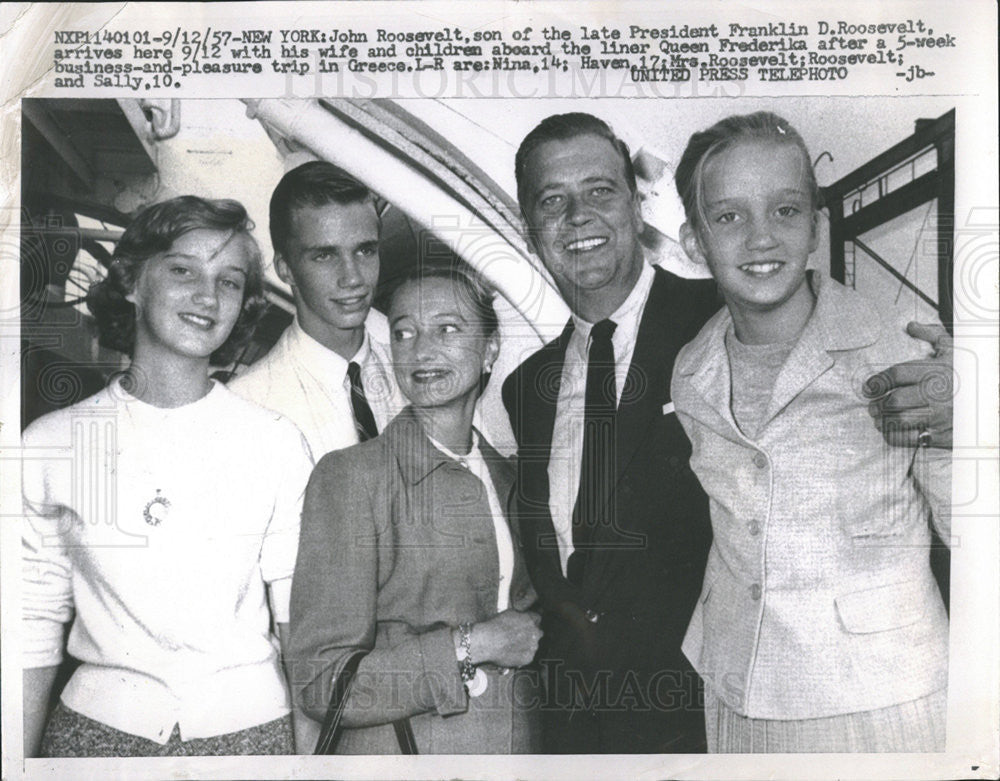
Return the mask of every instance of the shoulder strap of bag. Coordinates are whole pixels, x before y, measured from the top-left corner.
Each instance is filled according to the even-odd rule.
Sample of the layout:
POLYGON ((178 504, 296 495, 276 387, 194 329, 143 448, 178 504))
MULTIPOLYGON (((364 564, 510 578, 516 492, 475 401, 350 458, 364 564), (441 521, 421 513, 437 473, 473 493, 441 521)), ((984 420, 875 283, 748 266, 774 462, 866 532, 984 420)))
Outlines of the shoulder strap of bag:
POLYGON ((393 725, 399 746, 402 754, 418 754, 418 751, 409 718, 405 718, 393 722, 393 725))
MULTIPOLYGON (((329 755, 334 753, 342 733, 341 719, 353 679, 361 661, 366 655, 367 651, 358 651, 349 657, 336 679, 331 697, 314 754, 319 755, 329 755)), ((419 754, 408 717, 392 723, 402 754, 419 754)))
POLYGON ((326 755, 334 753, 342 731, 340 724, 348 693, 354 676, 361 661, 367 653, 366 651, 357 651, 349 658, 335 679, 333 690, 321 731, 314 753, 318 755, 326 755))

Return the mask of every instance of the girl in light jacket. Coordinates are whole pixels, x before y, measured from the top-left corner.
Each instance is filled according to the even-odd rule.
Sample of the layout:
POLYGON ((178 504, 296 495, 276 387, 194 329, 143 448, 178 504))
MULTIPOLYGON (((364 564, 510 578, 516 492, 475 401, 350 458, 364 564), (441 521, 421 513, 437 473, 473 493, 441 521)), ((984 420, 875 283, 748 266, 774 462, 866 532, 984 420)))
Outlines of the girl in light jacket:
POLYGON ((705 680, 708 742, 711 751, 746 752, 936 751, 944 749, 948 620, 929 562, 931 519, 947 542, 950 498, 950 451, 890 448, 872 425, 862 384, 873 372, 904 359, 922 356, 921 343, 906 336, 902 327, 855 292, 805 267, 817 243, 820 196, 804 141, 784 119, 764 112, 727 118, 691 138, 676 171, 676 183, 687 213, 681 241, 690 257, 709 266, 727 305, 678 356, 671 389, 677 412, 693 444, 692 466, 710 497, 714 538, 702 591, 683 649, 705 680))

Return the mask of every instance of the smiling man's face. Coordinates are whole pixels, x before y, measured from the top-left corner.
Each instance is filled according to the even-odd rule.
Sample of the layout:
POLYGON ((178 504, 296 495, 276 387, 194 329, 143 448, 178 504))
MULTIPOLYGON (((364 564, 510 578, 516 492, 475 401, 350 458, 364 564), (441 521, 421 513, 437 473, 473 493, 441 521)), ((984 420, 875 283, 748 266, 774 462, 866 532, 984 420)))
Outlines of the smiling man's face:
POLYGON ((555 280, 564 299, 573 311, 592 323, 613 313, 626 298, 638 279, 644 260, 639 238, 643 226, 637 196, 628 185, 623 158, 609 140, 596 135, 586 134, 563 140, 553 140, 542 143, 529 154, 525 162, 526 182, 522 206, 531 244, 555 280))

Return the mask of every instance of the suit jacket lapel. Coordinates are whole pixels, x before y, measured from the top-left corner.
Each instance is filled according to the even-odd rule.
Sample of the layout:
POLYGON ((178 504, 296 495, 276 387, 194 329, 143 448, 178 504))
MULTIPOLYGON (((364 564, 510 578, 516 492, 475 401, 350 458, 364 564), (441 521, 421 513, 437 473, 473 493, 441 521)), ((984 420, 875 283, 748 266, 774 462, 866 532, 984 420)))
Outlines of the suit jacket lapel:
POLYGON ((678 342, 677 326, 673 321, 669 299, 669 282, 665 275, 657 271, 641 317, 636 342, 619 405, 616 420, 616 483, 620 481, 639 446, 652 430, 652 424, 662 412, 662 408, 670 399, 669 388, 673 357, 683 344, 678 342))
POLYGON ((550 457, 556 410, 567 346, 574 326, 570 320, 559 337, 543 349, 535 366, 520 379, 524 386, 517 395, 522 406, 519 416, 519 425, 524 426, 530 436, 519 436, 519 440, 525 443, 519 450, 518 475, 519 491, 527 505, 518 512, 519 518, 531 518, 530 526, 523 530, 535 538, 525 543, 535 552, 548 560, 548 566, 555 572, 561 574, 558 545, 548 504, 549 496, 548 464, 550 457))
POLYGON ((536 371, 523 379, 528 384, 524 391, 524 414, 522 418, 522 425, 527 426, 529 431, 536 431, 538 436, 529 438, 539 450, 539 454, 544 453, 547 467, 549 454, 552 444, 552 433, 556 420, 556 403, 559 398, 559 390, 562 385, 562 373, 566 358, 566 348, 573 330, 573 323, 571 319, 557 339, 545 348, 536 371))
MULTIPOLYGON (((616 417, 615 478, 616 489, 611 496, 614 523, 600 524, 593 538, 609 551, 642 547, 647 543, 645 534, 634 530, 629 518, 618 513, 617 488, 642 443, 658 429, 657 422, 664 404, 670 400, 670 380, 674 357, 683 345, 682 329, 670 304, 670 281, 666 275, 656 269, 656 274, 640 320, 636 341, 616 417)), ((613 556, 592 555, 589 560, 585 575, 584 590, 589 600, 596 601, 613 579, 605 575, 617 559, 613 556)))

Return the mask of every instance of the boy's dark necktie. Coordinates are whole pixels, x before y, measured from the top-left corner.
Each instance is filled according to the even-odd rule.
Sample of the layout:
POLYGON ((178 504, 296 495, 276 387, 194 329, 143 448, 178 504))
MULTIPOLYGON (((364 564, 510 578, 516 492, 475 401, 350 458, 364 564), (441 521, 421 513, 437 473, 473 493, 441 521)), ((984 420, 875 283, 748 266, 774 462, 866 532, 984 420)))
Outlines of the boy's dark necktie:
POLYGON ((378 432, 373 414, 366 398, 361 378, 361 371, 358 363, 351 361, 348 365, 347 373, 350 384, 350 397, 355 425, 360 443, 376 437, 378 432))
POLYGON ((584 431, 579 488, 572 518, 572 533, 574 550, 567 563, 567 578, 578 586, 582 583, 585 566, 598 524, 610 522, 610 500, 615 474, 615 413, 617 400, 614 351, 611 338, 617 324, 606 318, 592 327, 587 369, 584 408, 584 431))

